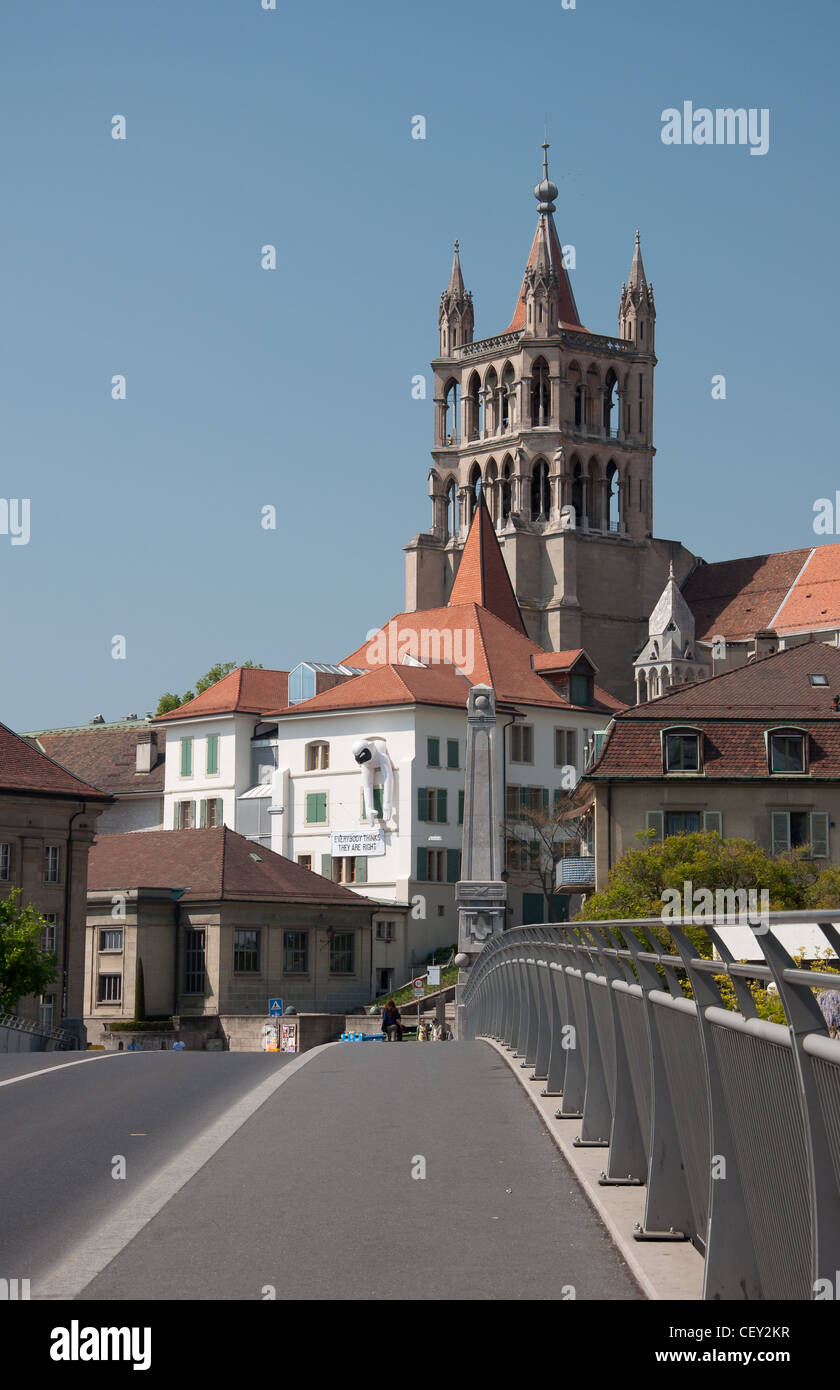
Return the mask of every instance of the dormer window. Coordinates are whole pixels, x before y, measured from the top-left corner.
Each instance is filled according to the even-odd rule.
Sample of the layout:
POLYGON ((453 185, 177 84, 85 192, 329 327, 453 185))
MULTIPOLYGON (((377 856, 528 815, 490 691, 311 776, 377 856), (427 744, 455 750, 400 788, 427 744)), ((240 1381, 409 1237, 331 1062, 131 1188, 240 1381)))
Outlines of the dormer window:
POLYGON ((675 729, 663 732, 664 769, 666 773, 683 772, 691 772, 696 773, 700 771, 700 732, 690 729, 675 729))
POLYGON ((767 735, 769 772, 779 774, 802 774, 807 771, 806 760, 806 734, 796 729, 786 730, 769 731, 767 735))
POLYGON ((570 690, 569 697, 571 705, 580 706, 588 706, 592 701, 592 680, 590 676, 583 674, 571 674, 570 679, 570 690))

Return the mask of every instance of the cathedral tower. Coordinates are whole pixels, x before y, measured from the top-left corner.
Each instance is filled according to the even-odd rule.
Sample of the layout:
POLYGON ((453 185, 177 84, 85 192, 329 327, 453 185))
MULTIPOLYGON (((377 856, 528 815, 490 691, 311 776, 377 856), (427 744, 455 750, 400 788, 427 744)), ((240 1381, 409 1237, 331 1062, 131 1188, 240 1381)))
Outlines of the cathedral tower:
POLYGON ((511 323, 501 335, 474 340, 472 296, 465 291, 457 241, 450 280, 439 305, 440 355, 434 362, 434 443, 429 481, 433 525, 407 545, 406 610, 439 606, 449 599, 479 494, 483 493, 530 637, 551 650, 585 647, 601 670, 603 684, 628 700, 633 699, 632 662, 647 637, 647 619, 666 581, 672 559, 682 579, 694 560, 679 544, 653 540, 653 400, 655 307, 643 266, 638 232, 628 283, 621 290, 618 337, 592 334, 581 322, 554 219, 558 189, 548 176, 547 143, 544 147, 542 178, 536 187, 537 225, 511 323))

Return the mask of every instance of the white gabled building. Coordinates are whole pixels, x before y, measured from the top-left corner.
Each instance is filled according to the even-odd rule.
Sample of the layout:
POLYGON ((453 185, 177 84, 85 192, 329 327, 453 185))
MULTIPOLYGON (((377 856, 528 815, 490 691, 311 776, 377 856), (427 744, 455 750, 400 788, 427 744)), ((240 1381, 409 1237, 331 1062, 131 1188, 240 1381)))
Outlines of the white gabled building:
MULTIPOLYGON (((338 666, 304 662, 291 673, 239 669, 193 701, 157 721, 167 725, 166 829, 224 823, 267 847, 382 904, 375 923, 374 962, 378 989, 395 987, 434 949, 457 941, 454 886, 459 878, 465 772, 467 696, 473 683, 493 686, 504 737, 499 739, 499 778, 507 816, 549 806, 583 771, 585 749, 623 705, 595 685, 595 668, 584 651, 546 652, 527 635, 486 506, 479 502, 449 602, 446 607, 397 615, 338 666), (376 775, 375 818, 366 820, 362 797, 362 766, 355 756, 361 741, 383 751, 393 772, 392 814, 383 817, 381 775, 376 775), (387 904, 410 905, 404 931, 401 915, 388 916, 387 904)), ((545 920, 549 912, 539 880, 511 864, 508 887, 511 924, 545 920)))

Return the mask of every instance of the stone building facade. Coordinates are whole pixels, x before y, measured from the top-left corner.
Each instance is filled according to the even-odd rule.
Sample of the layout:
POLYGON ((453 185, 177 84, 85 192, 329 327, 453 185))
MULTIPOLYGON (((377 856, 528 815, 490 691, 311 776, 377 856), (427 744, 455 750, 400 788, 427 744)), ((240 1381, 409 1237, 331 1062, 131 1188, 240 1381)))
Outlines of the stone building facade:
POLYGON ((581 323, 554 220, 556 185, 548 178, 547 159, 537 188, 538 224, 513 319, 501 335, 475 340, 472 296, 465 290, 458 245, 439 313, 440 355, 433 363, 435 423, 429 486, 433 525, 406 546, 406 610, 432 609, 448 602, 480 491, 484 494, 529 636, 550 650, 585 648, 597 665, 603 685, 624 700, 633 700, 632 661, 647 637, 647 620, 673 567, 679 580, 689 574, 695 559, 679 542, 659 540, 653 536, 653 412, 656 313, 652 287, 646 279, 638 232, 628 282, 621 288, 617 336, 591 334, 581 323))
POLYGON ((57 957, 55 978, 43 995, 23 997, 15 1006, 15 1015, 48 1028, 57 1027, 63 1017, 81 1018, 88 853, 100 815, 112 804, 112 798, 77 778, 0 723, 0 898, 7 898, 15 888, 21 891, 20 906, 31 905, 46 923, 41 949, 57 957))

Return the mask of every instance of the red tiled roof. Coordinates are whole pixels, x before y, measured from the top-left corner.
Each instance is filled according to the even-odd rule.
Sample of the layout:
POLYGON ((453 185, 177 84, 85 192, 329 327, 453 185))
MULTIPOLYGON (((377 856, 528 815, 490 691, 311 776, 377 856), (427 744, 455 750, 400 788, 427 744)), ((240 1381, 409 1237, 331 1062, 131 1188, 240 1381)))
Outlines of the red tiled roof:
POLYGON ((815 548, 803 569, 792 591, 787 597, 773 624, 779 634, 818 630, 832 626, 840 627, 840 544, 831 544, 815 548))
POLYGON ((764 733, 770 727, 791 723, 811 731, 809 764, 813 777, 840 778, 840 714, 832 711, 833 698, 840 695, 840 649, 824 643, 810 642, 774 654, 749 665, 682 688, 617 715, 594 768, 586 778, 663 777, 660 733, 663 728, 684 723, 704 730, 704 770, 707 778, 769 777, 764 733), (825 674, 828 686, 811 686, 810 674, 825 674))
POLYGON ((97 836, 90 850, 88 868, 88 891, 105 891, 141 888, 163 888, 182 892, 181 901, 210 900, 288 901, 346 905, 374 905, 371 901, 224 827, 200 830, 132 832, 97 836))
MULTIPOLYGON (((431 633, 437 640, 436 650, 451 654, 451 658, 468 676, 470 683, 492 685, 498 701, 568 709, 572 708, 532 666, 530 657, 543 653, 543 649, 528 637, 476 603, 465 604, 399 614, 380 630, 379 634, 345 659, 346 664, 373 667, 392 663, 402 644, 422 661, 424 633, 429 647, 433 651, 431 633), (379 656, 383 648, 387 656, 379 656)), ((585 707, 589 711, 611 713, 626 706, 596 686, 594 705, 585 707)), ((356 681, 349 681, 342 688, 349 698, 356 681)), ((442 670, 440 664, 431 669, 442 670)))
POLYGON ((76 776, 4 725, 0 723, 0 791, 35 792, 51 794, 64 798, 69 796, 84 800, 111 802, 109 796, 76 776))
POLYGON ((82 729, 58 733, 46 732, 39 734, 34 742, 47 754, 77 776, 104 791, 114 794, 133 792, 162 792, 164 787, 166 732, 162 729, 153 730, 157 745, 152 771, 145 774, 136 772, 136 750, 140 737, 139 731, 124 729, 82 729))
MULTIPOLYGON (((567 272, 563 263, 563 252, 555 227, 553 215, 548 214, 547 219, 550 254, 560 282, 560 314, 561 326, 575 330, 583 330, 567 272)), ((524 328, 526 321, 526 279, 524 276, 513 319, 504 333, 508 333, 524 328)), ((535 265, 540 238, 540 223, 538 223, 526 269, 535 265)))
POLYGON ((458 569, 449 600, 450 606, 474 603, 495 614, 524 635, 526 630, 491 518, 482 493, 462 553, 458 569))
POLYGON ((165 715, 158 716, 157 722, 216 714, 239 712, 259 714, 266 708, 285 707, 288 701, 288 672, 255 668, 239 667, 192 700, 165 715))
POLYGON ((409 704, 426 704, 465 708, 471 684, 450 665, 438 664, 428 667, 388 664, 347 680, 340 685, 282 710, 266 712, 266 719, 303 713, 409 704))
POLYGON ((810 553, 807 549, 698 565, 685 583, 682 593, 694 616, 696 641, 708 641, 717 635, 733 641, 746 639, 772 626, 780 630, 773 621, 810 553))
POLYGON ((556 652, 544 652, 535 654, 533 658, 534 669, 539 672, 554 671, 568 671, 581 657, 585 657, 592 667, 591 661, 584 649, 570 649, 556 652))

